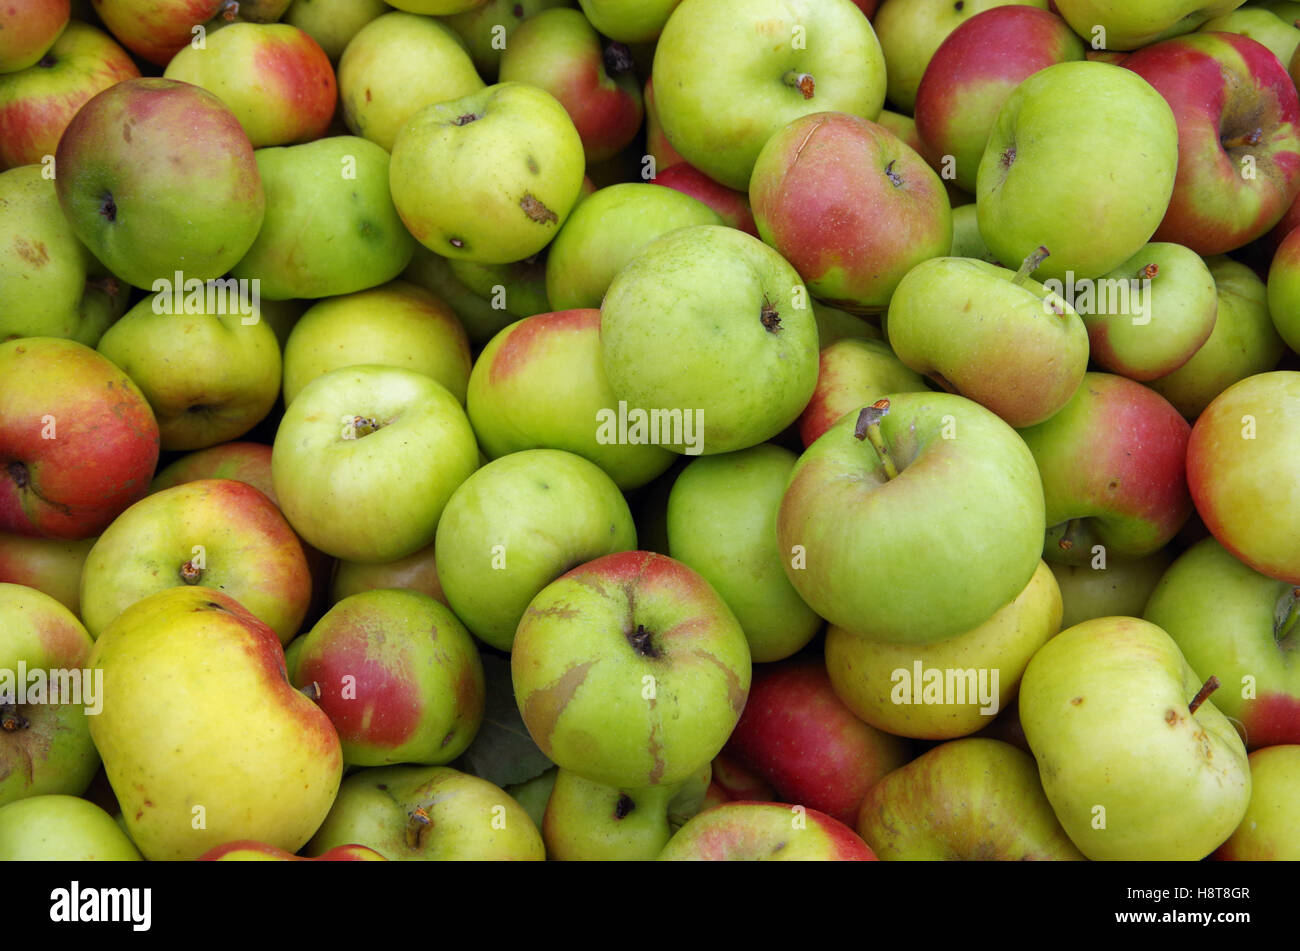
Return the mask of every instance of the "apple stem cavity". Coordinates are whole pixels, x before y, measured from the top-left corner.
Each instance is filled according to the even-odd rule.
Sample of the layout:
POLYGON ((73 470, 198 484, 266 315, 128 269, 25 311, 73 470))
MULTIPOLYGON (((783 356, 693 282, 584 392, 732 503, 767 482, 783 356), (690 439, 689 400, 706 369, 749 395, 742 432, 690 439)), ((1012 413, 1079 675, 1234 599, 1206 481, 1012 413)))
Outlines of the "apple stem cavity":
POLYGON ((635 64, 630 48, 624 43, 611 41, 605 45, 602 58, 607 72, 612 78, 629 72, 634 68, 635 64))
POLYGON ((30 483, 30 476, 27 467, 21 462, 16 461, 10 463, 7 468, 8 474, 18 488, 24 488, 30 483))
POLYGON ((635 809, 635 802, 625 793, 621 794, 615 805, 614 816, 615 820, 622 820, 635 809))
POLYGON ((1194 714, 1201 705, 1213 692, 1219 688, 1220 682, 1216 676, 1212 675, 1206 681, 1189 703, 1189 713, 1194 714))
POLYGON ((1040 245, 1024 259, 1019 269, 1011 280, 1011 283, 1017 286, 1022 286, 1029 277, 1051 254, 1045 246, 1040 245))
POLYGON ((881 399, 870 406, 862 408, 855 426, 854 437, 860 440, 866 438, 878 455, 888 480, 898 477, 898 470, 887 442, 881 428, 881 422, 891 409, 889 399, 881 399))
POLYGON ((1147 280, 1154 279, 1157 275, 1159 271, 1158 265, 1154 263, 1150 263, 1139 269, 1137 276, 1139 280, 1147 280))
POLYGON ((15 706, 7 704, 0 704, 0 730, 11 733, 26 729, 30 726, 30 722, 18 712, 15 706))
POLYGON ((299 688, 299 692, 314 702, 318 702, 323 693, 319 682, 313 681, 299 688))
POLYGON ((1275 628, 1275 640, 1280 644, 1289 638, 1295 630, 1297 621, 1300 617, 1300 588, 1294 588, 1285 596, 1286 600, 1285 612, 1279 612, 1281 616, 1275 628))
POLYGON ((405 836, 407 845, 413 849, 420 849, 425 835, 432 825, 432 821, 423 807, 416 807, 410 814, 405 836))
POLYGON ((466 113, 456 117, 453 121, 453 124, 459 127, 467 125, 479 119, 481 117, 474 113, 466 113))
POLYGON ((180 566, 178 573, 181 580, 188 585, 194 585, 199 583, 203 576, 203 570, 195 565, 192 560, 188 560, 180 566))
POLYGON ((805 100, 813 99, 815 88, 815 81, 813 76, 809 73, 790 70, 784 74, 783 81, 786 85, 799 90, 805 100))
POLYGON ((351 422, 352 434, 349 438, 358 439, 378 431, 381 427, 379 421, 373 418, 360 416, 354 416, 351 422))
POLYGON ((1258 146, 1263 139, 1263 130, 1260 128, 1256 128, 1247 133, 1222 140, 1222 146, 1226 150, 1248 146, 1258 146))
POLYGON ((653 642, 653 632, 646 629, 644 625, 638 624, 634 631, 626 632, 625 636, 635 653, 640 656, 655 659, 661 657, 661 652, 653 642))
POLYGON ((100 214, 111 223, 116 222, 117 207, 114 199, 111 194, 105 194, 100 203, 100 214))

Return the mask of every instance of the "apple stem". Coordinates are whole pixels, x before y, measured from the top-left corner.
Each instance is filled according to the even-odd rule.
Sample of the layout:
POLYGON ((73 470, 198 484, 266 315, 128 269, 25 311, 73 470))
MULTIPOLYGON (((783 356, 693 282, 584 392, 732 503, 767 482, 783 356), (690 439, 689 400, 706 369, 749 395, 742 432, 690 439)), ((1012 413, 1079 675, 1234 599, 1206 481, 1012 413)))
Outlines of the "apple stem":
POLYGON ((233 22, 238 15, 240 4, 237 0, 228 0, 223 6, 221 12, 222 18, 229 22, 233 22))
POLYGON ((314 681, 299 688, 299 692, 314 702, 318 702, 322 695, 322 690, 318 682, 314 681))
POLYGON ((783 81, 786 85, 799 90, 805 100, 813 99, 815 88, 815 81, 813 76, 809 73, 790 70, 784 74, 783 81))
POLYGON ((198 583, 202 577, 202 570, 194 565, 192 560, 187 560, 180 568, 178 573, 182 581, 188 585, 193 585, 198 583))
POLYGON ((1058 547, 1063 551, 1069 552, 1075 546, 1075 538, 1080 526, 1080 519, 1076 518, 1072 518, 1066 523, 1066 528, 1058 542, 1058 547))
POLYGON ((1153 279, 1157 276, 1159 269, 1155 263, 1150 263, 1140 268, 1137 275, 1139 280, 1145 279, 1148 280, 1153 279))
POLYGON ((1206 681, 1189 703, 1189 713, 1194 714, 1201 705, 1213 692, 1219 688, 1220 682, 1216 676, 1212 675, 1206 681))
POLYGON ((409 820, 406 830, 406 842, 409 847, 416 849, 420 847, 425 834, 432 825, 432 821, 424 808, 417 806, 410 814, 409 820))
POLYGON ((898 470, 887 442, 881 428, 881 421, 889 413, 890 405, 889 399, 882 399, 861 410, 854 431, 855 438, 861 440, 865 437, 870 443, 880 459, 888 481, 898 477, 898 470))
POLYGON ((7 732, 15 732, 28 728, 31 722, 17 712, 15 707, 6 704, 0 706, 0 730, 7 732))
POLYGON ((1010 282, 1021 287, 1032 272, 1036 270, 1050 254, 1049 250, 1044 246, 1040 245, 1024 259, 1018 271, 1010 282))
POLYGON ((1257 146, 1263 139, 1263 129, 1257 128, 1249 132, 1229 139, 1222 140, 1222 145, 1225 150, 1247 146, 1257 146))

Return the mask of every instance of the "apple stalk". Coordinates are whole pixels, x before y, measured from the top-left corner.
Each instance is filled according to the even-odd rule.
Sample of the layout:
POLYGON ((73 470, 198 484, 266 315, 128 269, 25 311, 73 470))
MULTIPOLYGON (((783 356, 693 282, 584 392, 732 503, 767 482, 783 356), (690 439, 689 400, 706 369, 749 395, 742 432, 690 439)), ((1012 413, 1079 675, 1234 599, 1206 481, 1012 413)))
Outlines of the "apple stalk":
POLYGON ((880 459, 888 481, 898 477, 898 470, 887 442, 881 429, 880 422, 889 413, 890 403, 888 399, 882 399, 861 411, 854 431, 855 438, 861 440, 865 437, 870 443, 880 459))

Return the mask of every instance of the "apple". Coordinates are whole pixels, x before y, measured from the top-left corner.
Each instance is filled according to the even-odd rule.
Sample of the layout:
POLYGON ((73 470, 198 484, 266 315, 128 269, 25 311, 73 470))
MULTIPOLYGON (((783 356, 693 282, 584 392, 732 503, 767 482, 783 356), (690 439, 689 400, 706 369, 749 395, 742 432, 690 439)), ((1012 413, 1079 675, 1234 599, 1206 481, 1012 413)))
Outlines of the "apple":
POLYGON ((1082 565, 1096 556, 1100 545, 1106 556, 1140 557, 1166 546, 1184 524, 1192 511, 1184 465, 1190 426, 1163 397, 1139 383, 1118 375, 1089 372, 1067 405, 1047 421, 1019 431, 1036 462, 1042 480, 1048 529, 1044 558, 1082 565))
POLYGON ((478 466, 478 452, 471 426, 455 396, 442 385, 417 371, 391 367, 364 366, 338 368, 310 382, 288 407, 276 433, 272 462, 273 481, 282 511, 297 533, 313 546, 339 559, 377 563, 403 558, 433 542, 441 512, 452 493, 478 466))
POLYGON ((551 310, 546 291, 546 275, 550 246, 541 252, 519 261, 502 264, 482 263, 449 258, 448 265, 452 274, 470 291, 490 301, 490 305, 520 319, 551 310))
POLYGON ((1105 557, 1103 553, 1097 553, 1085 564, 1063 564, 1054 561, 1049 564, 1058 584, 1063 604, 1061 629, 1098 617, 1117 616, 1141 617, 1152 593, 1173 561, 1173 556, 1167 548, 1139 558, 1105 557))
MULTIPOLYGON (((947 0, 884 0, 872 20, 884 54, 888 78, 888 100, 904 112, 912 112, 918 96, 918 89, 929 64, 947 37, 971 18, 990 9, 1014 3, 1046 10, 1046 0, 966 0, 960 4, 947 0)), ((1019 33, 1019 42, 1025 46, 1033 45, 1037 38, 1026 24, 1019 33)))
POLYGON ((258 489, 278 506, 272 479, 271 464, 272 450, 270 446, 259 443, 234 441, 190 453, 176 460, 158 471, 149 487, 151 493, 201 479, 231 479, 246 483, 258 489))
POLYGON ((654 100, 652 77, 647 77, 643 94, 646 122, 646 152, 654 164, 655 175, 650 176, 655 178, 657 173, 685 161, 668 140, 663 130, 654 100))
POLYGON ((557 771, 541 825, 549 859, 563 861, 643 861, 655 859, 674 833, 700 810, 709 784, 710 767, 707 763, 696 774, 680 783, 628 789, 596 783, 563 769, 557 771))
POLYGON ((849 310, 877 312, 886 308, 898 284, 913 267, 949 251, 952 242, 951 211, 941 181, 920 155, 883 127, 859 117, 842 113, 816 113, 799 118, 774 133, 758 154, 749 183, 749 195, 759 235, 792 263, 814 296, 849 310))
POLYGON ((68 24, 71 10, 69 0, 30 0, 20 7, 13 5, 0 9, 0 74, 10 73, 24 69, 36 63, 55 43, 68 24))
POLYGON ((274 406, 279 390, 281 359, 279 345, 271 328, 261 320, 254 300, 231 300, 242 295, 240 287, 218 292, 209 283, 205 301, 184 307, 184 313, 173 313, 171 290, 143 300, 104 333, 96 349, 136 381, 148 401, 158 422, 162 450, 199 450, 241 437, 262 420, 274 406))
POLYGON ((516 318, 506 306, 509 302, 509 294, 504 299, 494 293, 493 299, 485 298, 465 285, 452 271, 449 260, 417 244, 409 265, 402 275, 403 279, 427 289, 452 307, 464 327, 472 344, 480 348, 497 333, 516 318))
POLYGON ((1300 353, 1300 229, 1287 235, 1278 246, 1272 258, 1268 269, 1266 290, 1269 313, 1277 333, 1291 350, 1300 353))
POLYGON ((435 556, 435 545, 431 544, 408 556, 386 563, 373 564, 345 561, 337 561, 331 584, 328 603, 335 604, 347 597, 366 591, 378 589, 401 589, 422 593, 445 605, 448 601, 438 578, 435 556))
POLYGON ((425 106, 460 98, 485 88, 453 30, 430 17, 390 11, 364 25, 347 45, 338 64, 338 85, 344 118, 350 131, 373 141, 391 153, 402 126, 425 106))
POLYGON ((657 42, 652 73, 656 82, 658 116, 668 140, 686 161, 720 183, 747 192, 751 172, 762 146, 773 134, 801 116, 817 112, 842 112, 874 121, 885 98, 885 60, 871 25, 850 0, 790 4, 776 0, 683 0, 669 19, 657 42))
POLYGON ((295 0, 284 15, 284 21, 304 31, 319 44, 332 63, 337 63, 351 39, 367 24, 380 16, 391 12, 393 8, 381 0, 295 0))
POLYGON ((344 845, 338 846, 312 859, 307 859, 271 845, 251 840, 237 840, 217 847, 199 856, 198 861, 300 861, 304 860, 343 861, 386 861, 382 855, 366 846, 354 845, 344 845))
POLYGON ((315 298, 347 294, 373 287, 397 277, 409 263, 415 244, 395 210, 388 186, 390 159, 383 149, 368 140, 352 136, 336 136, 298 145, 257 150, 256 161, 266 190, 268 213, 256 240, 230 272, 237 279, 260 281, 261 293, 266 299, 315 298))
POLYGON ((1042 245, 1050 252, 1035 274, 1040 279, 1095 278, 1114 270, 1144 246, 1160 224, 1174 189, 1176 169, 1181 169, 1177 126, 1172 108, 1152 86, 1134 72, 1102 62, 1076 60, 1046 67, 1022 82, 1005 101, 992 128, 977 172, 977 212, 980 233, 994 255, 1003 262, 1020 262, 1042 245), (1079 227, 1079 221, 1109 221, 1106 229, 1079 227), (1075 146, 1081 140, 1095 145, 1084 154, 1075 146))
POLYGON ((488 263, 507 263, 534 255, 550 242, 577 202, 583 177, 582 139, 562 105, 546 91, 524 83, 501 83, 458 99, 431 105, 417 112, 402 128, 393 145, 390 178, 391 194, 404 224, 421 244, 444 256, 488 263))
POLYGON ((1239 380, 1274 369, 1287 349, 1270 316, 1266 285, 1248 266, 1225 257, 1215 257, 1205 261, 1216 284, 1217 304, 1216 318, 1210 335, 1198 350, 1178 369, 1162 377, 1147 381, 1150 388, 1161 394, 1188 419, 1194 419, 1222 392, 1239 380))
POLYGON ((1054 0, 1057 10, 1076 32, 1108 50, 1124 51, 1137 49, 1167 38, 1189 33, 1211 18, 1226 14, 1242 5, 1245 0, 1146 0, 1142 2, 1116 2, 1112 0, 1054 0))
POLYGON ((7 229, 0 257, 0 295, 6 306, 0 317, 0 341, 21 337, 63 337, 93 347, 108 326, 127 308, 128 288, 106 273, 76 236, 59 206, 54 182, 45 177, 43 165, 27 165, 0 173, 0 206, 5 209, 7 229))
POLYGON ((88 718, 101 712, 103 699, 102 684, 83 671, 93 643, 90 635, 70 610, 44 593, 18 584, 0 583, 0 806, 25 797, 49 794, 82 795, 99 766, 99 756, 91 740, 88 718))
POLYGON ((1296 523, 1297 485, 1291 474, 1294 455, 1300 447, 1292 417, 1300 408, 1300 372, 1279 371, 1254 375, 1236 383, 1219 395, 1196 420, 1187 449, 1188 482, 1196 509, 1213 536, 1235 556, 1260 573, 1300 586, 1300 531, 1296 523))
POLYGON ((141 78, 122 81, 91 98, 72 119, 59 142, 56 155, 58 199, 76 234, 114 274, 136 287, 151 288, 157 279, 170 279, 179 270, 189 279, 210 280, 233 268, 257 237, 267 203, 251 144, 234 114, 213 94, 191 84, 158 78, 141 78))
POLYGON ((944 388, 977 401, 1016 428, 1038 424, 1053 417, 1076 393, 1087 369, 1089 350, 1087 328, 1073 307, 1057 293, 1027 276, 1039 258, 1032 255, 1017 272, 975 259, 932 257, 916 265, 900 282, 890 302, 886 330, 890 346, 904 365, 937 381, 944 388))
POLYGON ((1300 100, 1286 70, 1266 47, 1245 36, 1218 32, 1190 34, 1149 46, 1128 56, 1122 65, 1150 83, 1170 103, 1177 121, 1179 155, 1176 181, 1167 211, 1155 235, 1156 240, 1180 243, 1205 256, 1234 250, 1265 234, 1281 218, 1300 190, 1300 100))
POLYGON ((1296 631, 1297 595, 1295 584, 1264 576, 1238 560, 1213 538, 1204 539, 1186 551, 1167 571, 1148 600, 1143 617, 1168 632, 1198 674, 1217 676, 1225 688, 1215 695, 1216 707, 1237 723, 1248 749, 1300 742, 1300 668, 1294 648, 1300 641, 1296 631))
POLYGON ((747 195, 723 186, 686 162, 678 162, 659 171, 651 180, 653 184, 670 188, 697 199, 713 209, 720 217, 725 225, 758 237, 757 228, 747 195))
POLYGON ((274 631, 284 645, 297 633, 311 598, 311 579, 300 542, 269 498, 248 484, 230 479, 211 479, 185 483, 147 496, 119 516, 96 541, 83 568, 81 587, 82 617, 93 637, 98 638, 124 610, 152 594, 172 587, 200 585, 226 593, 274 631))
POLYGON ((1297 810, 1294 793, 1300 776, 1300 745, 1281 745, 1255 751, 1249 758, 1252 789, 1250 803, 1241 824, 1213 856, 1217 859, 1235 861, 1250 860, 1300 861, 1300 814, 1297 810))
POLYGON ((564 106, 580 136, 588 164, 612 158, 633 140, 641 125, 645 109, 630 50, 619 42, 604 42, 580 11, 564 8, 554 8, 538 12, 524 20, 510 36, 499 66, 500 81, 530 83, 548 91, 564 106))
POLYGON ((755 772, 740 764, 735 757, 729 755, 725 749, 713 759, 709 788, 706 794, 706 808, 726 802, 740 801, 761 802, 775 802, 777 797, 775 791, 770 784, 755 772))
POLYGON ((646 43, 656 39, 681 0, 579 0, 582 11, 599 32, 617 41, 625 43, 646 43))
POLYGON ((120 43, 138 56, 163 68, 182 47, 195 42, 206 42, 207 31, 203 26, 233 6, 232 0, 91 0, 95 12, 120 43))
MULTIPOLYGON (((917 149, 937 171, 970 193, 976 191, 978 166, 999 110, 1018 84, 1039 70, 1055 64, 1084 59, 1084 44, 1060 17, 1034 5, 991 6, 970 17, 966 5, 953 16, 969 16, 953 29, 935 50, 916 87, 914 107, 916 133, 921 143, 917 149)), ((939 29, 933 18, 925 25, 930 31, 939 29)), ((906 57, 920 51, 899 51, 906 57)))
POLYGON ((163 74, 167 78, 191 83, 214 93, 235 115, 255 148, 286 145, 314 140, 324 135, 333 116, 337 93, 335 75, 328 58, 314 39, 297 27, 288 24, 235 22, 213 33, 203 47, 185 46, 172 58, 163 74))
POLYGON ((969 735, 985 727, 1014 698, 1021 676, 1034 653, 1061 629, 1062 596, 1049 568, 1042 561, 1022 591, 984 622, 965 632, 932 644, 888 644, 833 625, 828 630, 825 645, 825 664, 831 686, 847 709, 870 726, 897 736, 940 740, 969 735))
POLYGON ((1075 297, 1089 334, 1092 359, 1104 369, 1142 382, 1168 375, 1188 362, 1209 337, 1215 326, 1218 304, 1215 279, 1206 263, 1191 249, 1172 243, 1152 242, 1119 267, 1091 285, 1096 297, 1086 306, 1075 297))
POLYGON ((1022 679, 1018 711, 1047 796, 1066 833, 1083 854, 1093 860, 1201 860, 1227 839, 1247 809, 1251 786, 1245 748, 1231 723, 1206 696, 1218 685, 1212 677, 1204 686, 1173 640, 1156 625, 1133 617, 1108 617, 1084 622, 1058 634, 1034 655, 1022 679))
POLYGON ((516 632, 511 658, 514 697, 529 733, 545 755, 561 767, 590 780, 621 787, 641 787, 682 782, 711 761, 724 745, 744 706, 751 679, 751 659, 743 630, 723 600, 699 574, 667 556, 641 551, 606 555, 571 570, 547 586, 531 601, 516 632))
POLYGON ((812 303, 818 334, 818 344, 823 350, 839 340, 846 339, 872 340, 883 343, 881 329, 871 320, 869 315, 853 314, 813 299, 812 303))
POLYGON ((791 451, 766 442, 740 451, 695 459, 679 473, 671 489, 667 510, 668 554, 699 573, 721 595, 742 625, 754 662, 778 661, 801 650, 820 630, 823 621, 803 602, 783 572, 783 555, 776 545, 776 516, 788 477, 798 458, 791 451))
POLYGON ((970 738, 943 743, 882 779, 867 792, 855 828, 881 860, 1039 860, 1083 860, 1083 856, 1063 831, 1042 788, 1033 757, 1009 744, 992 739, 970 738))
POLYGON ((96 861, 140 861, 142 857, 127 835, 106 811, 87 800, 70 795, 51 794, 30 797, 0 806, 0 861, 54 861, 73 862, 96 861))
POLYGON ((805 288, 795 269, 767 244, 733 229, 708 224, 670 231, 643 247, 614 278, 602 302, 600 332, 603 364, 613 392, 633 410, 661 412, 662 426, 652 428, 650 440, 678 452, 714 454, 742 449, 770 439, 795 420, 812 395, 817 375, 817 332, 805 288), (681 429, 675 426, 676 412, 681 411, 681 429))
POLYGON ((471 369, 467 397, 467 411, 482 450, 492 459, 523 450, 543 448, 570 451, 596 464, 622 489, 634 489, 651 481, 669 467, 676 456, 665 448, 644 442, 601 440, 599 424, 603 414, 613 413, 618 404, 603 370, 600 345, 600 312, 592 308, 539 314, 511 324, 490 340, 471 369), (554 385, 555 379, 566 380, 563 389, 554 385))
POLYGON ((288 406, 309 382, 338 367, 366 364, 402 367, 421 372, 443 385, 463 404, 472 363, 469 344, 464 329, 449 306, 424 288, 399 280, 373 288, 323 300, 310 307, 292 328, 284 354, 284 400, 288 406))
POLYGON ((539 775, 530 780, 504 787, 505 791, 514 798, 525 811, 538 829, 542 828, 546 808, 559 771, 557 767, 552 766, 539 775))
POLYGON ((515 860, 542 861, 546 853, 541 835, 523 808, 500 788, 483 779, 443 766, 391 766, 360 770, 345 780, 330 812, 307 847, 307 856, 319 856, 340 845, 355 843, 369 847, 390 860, 515 860))
POLYGON ((875 783, 910 760, 909 743, 861 722, 835 694, 824 663, 816 657, 768 664, 756 672, 746 707, 725 748, 725 753, 772 785, 775 795, 783 802, 802 804, 825 813, 850 826, 855 823, 861 801, 875 783))
POLYGON ((0 169, 42 162, 46 155, 54 155, 59 139, 76 112, 93 96, 117 83, 140 75, 139 69, 124 50, 105 33, 79 20, 71 20, 64 31, 44 55, 25 70, 0 75, 0 169))
POLYGON ((423 15, 442 16, 464 12, 478 7, 484 4, 485 0, 396 0, 392 5, 400 10, 423 15))
POLYGON ((94 543, 94 538, 72 541, 61 539, 36 538, 0 532, 0 582, 29 587, 52 597, 75 615, 80 613, 80 577, 86 557, 94 543))
POLYGON ((1043 490, 1031 453, 1013 429, 991 412, 965 397, 942 393, 895 393, 858 413, 842 417, 802 454, 791 475, 778 514, 777 532, 786 574, 808 606, 833 624, 878 640, 914 644, 937 642, 977 627, 1022 591, 1037 567, 1042 546, 1043 490))
POLYGON ((997 258, 989 249, 979 230, 978 219, 978 210, 975 202, 957 206, 952 209, 953 241, 949 255, 953 257, 972 258, 1001 266, 1001 262, 997 258))
POLYGON ((478 639, 500 650, 509 651, 525 611, 542 589, 572 568, 608 554, 636 549, 636 532, 631 513, 617 485, 596 465, 574 454, 550 449, 531 449, 499 457, 470 475, 450 497, 438 525, 435 550, 440 582, 450 607, 478 639))
POLYGON ((159 454, 158 425, 140 389, 110 361, 81 343, 37 336, 0 343, 0 433, 0 531, 74 540, 97 536, 119 513, 146 494, 159 454))
POLYGON ((447 607, 428 596, 414 591, 372 590, 341 599, 311 628, 297 654, 290 680, 301 689, 316 683, 319 704, 339 734, 346 766, 377 766, 403 764, 446 765, 463 753, 475 736, 483 718, 485 695, 483 668, 475 644, 464 626, 447 607))
POLYGON ((652 240, 676 229, 696 225, 722 225, 722 218, 698 199, 677 191, 643 183, 621 183, 599 189, 576 209, 558 233, 548 252, 546 267, 546 292, 552 310, 566 310, 599 307, 615 275, 652 240))
POLYGON ((1198 32, 1228 32, 1246 36, 1267 47, 1284 67, 1290 63, 1300 42, 1300 30, 1295 27, 1293 16, 1289 22, 1272 9, 1253 7, 1239 9, 1207 20, 1198 28, 1198 32))
POLYGON ((713 807, 696 815, 673 836, 658 857, 661 861, 775 860, 874 861, 877 857, 850 827, 826 814, 804 806, 774 803, 732 802, 713 807))
POLYGON ((879 340, 847 338, 838 340, 824 347, 820 353, 818 381, 813 394, 799 419, 800 435, 805 448, 810 446, 841 417, 892 393, 903 392, 924 392, 928 389, 922 377, 900 361, 886 343, 879 340))

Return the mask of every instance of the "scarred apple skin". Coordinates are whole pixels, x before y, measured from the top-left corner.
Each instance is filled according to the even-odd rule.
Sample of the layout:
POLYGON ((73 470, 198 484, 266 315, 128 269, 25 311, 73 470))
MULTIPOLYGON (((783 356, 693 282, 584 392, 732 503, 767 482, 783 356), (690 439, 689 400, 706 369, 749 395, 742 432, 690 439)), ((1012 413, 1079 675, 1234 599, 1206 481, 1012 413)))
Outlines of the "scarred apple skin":
POLYGON ((857 718, 835 694, 823 662, 817 658, 763 666, 755 677, 746 707, 724 750, 770 782, 781 801, 804 804, 851 826, 856 821, 859 805, 872 785, 910 759, 908 742, 875 729, 857 718))
POLYGON ((1187 35, 1148 46, 1125 58, 1122 65, 1146 79, 1172 106, 1178 128, 1178 166, 1170 205, 1152 240, 1180 243, 1205 256, 1237 249, 1269 231, 1285 213, 1300 190, 1300 97, 1287 71, 1266 47, 1242 35, 1212 32, 1187 35))
POLYGON ((678 831, 659 855, 660 861, 785 860, 876 861, 876 856, 863 840, 847 825, 821 812, 798 805, 739 801, 716 806, 698 814, 678 831))
POLYGON ((940 46, 931 59, 918 87, 914 111, 917 132, 922 144, 921 152, 933 167, 942 171, 945 156, 953 157, 956 185, 974 194, 978 168, 989 132, 1003 103, 1019 82, 1048 65, 1084 58, 1084 44, 1059 16, 1036 7, 1013 5, 985 10, 958 26, 940 46))
POLYGON ((0 345, 0 482, 0 531, 78 540, 99 534, 120 512, 145 495, 158 458, 159 434, 157 423, 139 388, 109 360, 82 344, 55 338, 20 338, 0 345))

